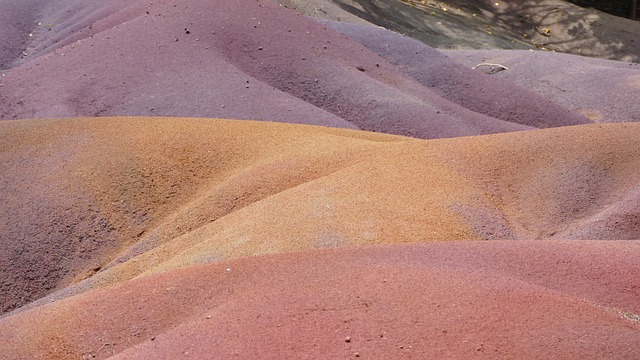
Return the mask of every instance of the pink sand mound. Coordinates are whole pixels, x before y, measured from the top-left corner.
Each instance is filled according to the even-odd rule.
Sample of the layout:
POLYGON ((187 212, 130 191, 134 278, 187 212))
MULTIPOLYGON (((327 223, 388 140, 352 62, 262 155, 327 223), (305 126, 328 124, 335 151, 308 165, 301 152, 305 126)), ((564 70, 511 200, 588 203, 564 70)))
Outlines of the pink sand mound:
POLYGON ((468 66, 461 66, 438 51, 416 40, 377 27, 335 22, 328 22, 329 26, 337 30, 376 53, 424 86, 450 101, 479 113, 507 121, 540 128, 588 123, 585 119, 557 105, 551 100, 524 90, 528 88, 527 84, 521 83, 516 86, 512 82, 489 76, 479 71, 474 71, 473 67, 484 61, 468 66))
POLYGON ((497 242, 439 243, 372 247, 264 256, 189 268, 146 277, 41 306, 0 320, 0 348, 5 356, 16 358, 92 358, 137 359, 214 358, 267 359, 300 358, 318 359, 335 358, 411 359, 440 358, 462 359, 471 358, 565 359, 602 358, 631 359, 640 357, 639 290, 639 242, 504 241, 497 242))
POLYGON ((437 138, 502 132, 542 127, 588 123, 588 119, 565 109, 523 88, 504 82, 495 83, 490 77, 460 66, 417 42, 372 27, 342 30, 349 38, 313 20, 267 1, 179 1, 169 4, 160 3, 107 1, 71 2, 59 3, 38 2, 15 10, 15 19, 31 24, 24 32, 24 55, 18 46, 2 54, 6 68, 0 80, 0 119, 25 118, 122 115, 215 117, 293 122, 361 129, 427 138, 437 138), (375 43, 389 45, 393 55, 383 52, 375 43))

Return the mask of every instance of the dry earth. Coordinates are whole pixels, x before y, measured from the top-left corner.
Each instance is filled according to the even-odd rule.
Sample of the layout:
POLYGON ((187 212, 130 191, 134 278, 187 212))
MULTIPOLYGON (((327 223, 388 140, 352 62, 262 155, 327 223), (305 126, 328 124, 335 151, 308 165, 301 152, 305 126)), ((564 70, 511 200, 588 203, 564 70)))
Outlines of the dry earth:
POLYGON ((553 53, 511 50, 489 51, 477 50, 471 51, 457 50, 455 51, 443 51, 446 55, 468 66, 482 62, 498 63, 507 66, 510 70, 497 72, 494 77, 506 79, 515 84, 529 89, 555 102, 596 122, 640 121, 640 112, 635 104, 640 97, 640 66, 635 63, 628 63, 553 53))
POLYGON ((631 63, 527 49, 538 47, 611 59, 635 60, 637 24, 554 0, 459 3, 454 1, 337 0, 103 1, 0 0, 0 187, 0 359, 157 358, 378 358, 636 359, 640 357, 640 114, 640 68, 631 63), (431 47, 483 49, 436 51, 431 47), (372 25, 407 33, 414 39, 372 25))
POLYGON ((124 359, 229 358, 254 359, 306 358, 310 359, 467 358, 559 359, 638 358, 640 350, 637 258, 640 251, 639 242, 496 241, 492 242, 447 242, 355 248, 253 257, 196 266, 135 280, 49 304, 0 320, 0 337, 5 355, 23 358, 103 358, 124 359))
POLYGON ((97 10, 88 12, 73 7, 74 2, 43 11, 38 23, 25 46, 29 56, 12 60, 0 80, 1 119, 82 116, 186 116, 283 121, 353 128, 425 138, 438 138, 522 130, 530 128, 589 123, 588 119, 524 88, 495 80, 445 58, 427 46, 390 32, 366 28, 342 29, 348 35, 359 38, 370 35, 383 38, 395 51, 402 51, 402 58, 372 50, 326 26, 266 1, 260 2, 224 0, 213 6, 205 0, 171 3, 149 3, 139 0, 115 7, 114 2, 98 2, 82 5, 97 10))
MULTIPOLYGON (((192 334, 188 309, 202 309, 183 302, 202 295, 168 297, 163 292, 157 303, 123 307, 131 298, 146 299, 147 290, 121 290, 121 286, 165 290, 164 280, 190 284, 211 279, 199 270, 173 273, 178 269, 239 258, 246 267, 257 255, 295 252, 291 259, 316 258, 309 250, 378 244, 503 239, 548 239, 539 242, 480 242, 492 256, 507 257, 498 246, 507 246, 516 252, 529 248, 541 262, 579 266, 571 271, 582 280, 570 289, 598 293, 597 299, 568 300, 550 310, 553 299, 533 301, 539 312, 550 311, 539 323, 515 325, 516 313, 500 320, 516 327, 530 325, 546 335, 558 326, 558 335, 578 331, 600 334, 586 325, 601 321, 605 329, 617 322, 614 342, 596 336, 588 352, 604 355, 619 340, 629 349, 640 339, 636 319, 640 269, 636 266, 639 210, 640 123, 588 125, 476 137, 424 141, 388 135, 299 125, 204 119, 150 118, 107 118, 99 119, 7 121, 1 124, 3 204, 2 236, 4 243, 2 275, 3 310, 19 309, 4 316, 0 328, 7 353, 20 357, 73 357, 96 351, 101 357, 119 352, 150 338, 139 321, 127 320, 151 310, 159 319, 147 318, 153 324, 169 321, 177 329, 168 348, 194 352, 201 341, 192 334), (112 340, 98 318, 103 316, 118 335, 122 326, 139 334, 135 338, 112 340), (76 311, 89 306, 79 318, 88 328, 61 321, 66 311, 76 311), (611 244, 551 241, 555 239, 614 239, 611 244), (624 283, 615 287, 590 271, 603 273, 624 283), (561 245, 565 253, 547 250, 560 258, 547 258, 538 252, 561 245), (84 305, 70 305, 69 310, 57 310, 57 304, 72 304, 94 298, 84 305), (173 301, 182 311, 165 310, 164 301, 173 301), (95 311, 96 302, 105 304, 105 312, 95 311), (42 321, 21 320, 34 315, 42 321), (75 346, 84 335, 88 343, 75 346), (595 311, 592 302, 607 309, 595 311), (556 310, 566 318, 550 315, 556 310)), ((452 285, 467 296, 466 315, 502 302, 520 312, 523 306, 506 299, 487 300, 488 286, 471 287, 472 277, 483 273, 461 255, 455 262, 470 273, 457 280, 438 264, 425 260, 426 273, 399 270, 403 286, 413 290, 415 281, 435 270, 440 281, 460 281, 459 285, 441 284, 444 295, 452 285)), ((295 313, 278 287, 289 288, 287 281, 300 285, 300 306, 316 307, 310 278, 324 279, 322 273, 307 277, 292 269, 287 280, 273 281, 264 268, 264 277, 247 280, 259 298, 271 299, 274 308, 295 313)), ((390 323, 377 312, 361 324, 360 332, 370 328, 369 322, 381 322, 394 331, 405 327, 409 318, 420 324, 427 320, 413 313, 430 285, 411 296, 390 291, 385 302, 394 303, 397 295, 415 307, 398 306, 407 313, 390 323)), ((373 280, 350 274, 377 274, 359 263, 359 250, 347 251, 342 261, 353 263, 333 291, 354 295, 373 280)), ((244 351, 264 351, 265 357, 288 356, 303 349, 270 339, 267 320, 261 332, 269 335, 244 351)), ((232 298, 221 322, 236 321, 237 332, 252 334, 239 309, 261 312, 271 306, 246 304, 232 298)), ((527 274, 529 282, 567 281, 567 270, 538 265, 548 272, 546 276, 529 267, 527 274)), ((289 331, 300 325, 312 338, 325 324, 310 318, 287 324, 289 331)), ((403 268, 410 265, 401 260, 411 247, 391 247, 379 251, 403 268)), ((514 358, 529 355, 547 346, 539 344, 528 350, 507 339, 514 358)), ((324 337, 310 357, 338 356, 339 348, 328 348, 324 337)), ((575 353, 570 342, 545 350, 557 358, 575 353)), ((464 356, 465 349, 443 346, 445 356, 464 356)), ((423 342, 414 356, 438 355, 423 342)), ((121 355, 148 357, 146 345, 121 355)), ((345 298, 328 299, 325 307, 344 307, 345 298)), ((226 290, 197 285, 192 291, 222 293, 226 290)), ((323 268, 324 259, 316 261, 300 267, 323 268)), ((495 324, 486 334, 510 332, 495 324)), ((490 286, 512 287, 504 278, 490 286)), ((415 343, 424 334, 407 330, 415 343)), ((539 298, 531 293, 518 301, 529 302, 539 298)), ((324 321, 340 321, 347 309, 337 319, 329 313, 324 321)), ((278 256, 254 261, 282 262, 278 256)), ((328 291, 329 283, 318 287, 319 294, 328 291)), ((520 253, 514 264, 529 256, 520 253)), ((361 350, 375 353, 376 345, 361 350)), ((213 351, 210 344, 197 351, 213 351)), ((508 270, 499 277, 515 276, 508 270)), ((486 258, 486 266, 497 265, 486 258)), ((310 345, 306 338, 298 346, 310 345)), ((340 269, 327 263, 326 269, 340 269)))

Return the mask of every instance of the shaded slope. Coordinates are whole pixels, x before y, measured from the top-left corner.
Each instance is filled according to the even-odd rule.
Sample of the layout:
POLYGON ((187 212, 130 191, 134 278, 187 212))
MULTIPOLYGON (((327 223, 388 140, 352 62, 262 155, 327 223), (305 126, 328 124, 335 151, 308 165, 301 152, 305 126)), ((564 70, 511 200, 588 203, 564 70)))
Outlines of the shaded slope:
POLYGON ((468 66, 461 66, 438 51, 416 40, 376 27, 328 21, 328 25, 376 53, 424 86, 431 89, 448 100, 479 113, 507 121, 540 128, 590 123, 587 119, 557 105, 552 98, 540 96, 524 89, 530 88, 526 82, 520 81, 516 86, 510 81, 504 81, 498 78, 487 76, 479 71, 474 71, 473 67, 483 61, 468 66))
POLYGON ((0 0, 0 6, 2 13, 3 26, 0 30, 0 35, 4 37, 0 50, 0 70, 11 69, 32 59, 91 35, 120 24, 130 19, 142 10, 144 3, 140 1, 111 0, 107 1, 87 0, 80 3, 72 0, 28 0, 17 2, 9 0, 0 0))
POLYGON ((75 358, 86 357, 128 359, 192 357, 199 358, 274 358, 345 358, 362 357, 385 358, 539 358, 558 359, 610 357, 629 360, 640 355, 640 326, 637 322, 639 289, 637 259, 640 249, 638 242, 495 242, 441 243, 387 246, 264 256, 189 268, 132 281, 46 305, 0 320, 0 349, 9 357, 46 358, 75 358))
POLYGON ((40 1, 36 0, 27 0, 19 2, 8 0, 2 0, 0 3, 0 22, 2 25, 0 28, 0 71, 9 68, 11 63, 23 55, 29 38, 29 34, 34 23, 36 23, 34 18, 40 1))
POLYGON ((1 123, 2 156, 3 216, 5 223, 0 226, 3 249, 2 274, 5 311, 65 287, 42 302, 139 276, 189 265, 260 254, 377 243, 480 239, 544 239, 548 238, 637 239, 640 123, 590 125, 476 137, 426 141, 372 133, 282 124, 192 119, 161 119, 104 118, 99 119, 10 121, 1 123))
POLYGON ((640 96, 640 65, 571 55, 545 52, 478 50, 457 50, 443 52, 450 58, 470 67, 482 62, 495 63, 507 66, 510 70, 497 73, 491 77, 505 79, 518 86, 525 87, 574 112, 585 116, 594 122, 640 121, 640 107, 637 100, 640 96))
POLYGON ((483 16, 477 17, 480 11, 477 4, 466 2, 461 6, 451 6, 456 1, 428 1, 392 0, 273 0, 306 15, 330 20, 357 23, 367 22, 416 39, 435 48, 450 49, 528 49, 532 46, 519 37, 515 37, 511 31, 499 31, 493 32, 487 31, 487 25, 493 24, 491 20, 483 16))
POLYGON ((593 9, 580 7, 564 0, 516 0, 496 1, 484 0, 471 2, 464 0, 442 0, 436 1, 398 0, 274 0, 310 16, 333 20, 360 23, 364 21, 407 35, 434 47, 442 49, 542 49, 600 58, 636 62, 640 61, 640 44, 637 40, 637 34, 640 30, 640 22, 618 17, 593 9))

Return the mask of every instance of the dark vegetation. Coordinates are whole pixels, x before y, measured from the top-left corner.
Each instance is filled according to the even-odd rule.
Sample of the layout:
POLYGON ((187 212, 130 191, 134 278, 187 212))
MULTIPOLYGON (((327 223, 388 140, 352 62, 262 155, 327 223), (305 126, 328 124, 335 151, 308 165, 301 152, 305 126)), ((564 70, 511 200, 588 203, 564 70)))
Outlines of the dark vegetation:
POLYGON ((638 19, 637 0, 569 0, 574 4, 585 7, 591 7, 610 14, 623 17, 627 17, 631 19, 638 19))

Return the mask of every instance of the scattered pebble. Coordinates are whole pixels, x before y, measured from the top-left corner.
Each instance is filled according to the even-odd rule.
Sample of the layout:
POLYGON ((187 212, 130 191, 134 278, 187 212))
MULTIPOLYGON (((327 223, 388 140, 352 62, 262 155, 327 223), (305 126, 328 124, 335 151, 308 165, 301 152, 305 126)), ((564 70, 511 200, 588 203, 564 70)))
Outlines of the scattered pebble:
POLYGON ((345 338, 345 342, 348 343, 352 342, 351 341, 351 337, 349 336, 348 336, 345 338))

